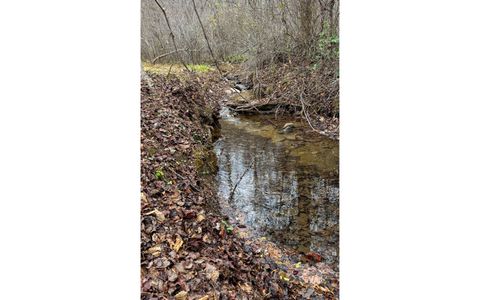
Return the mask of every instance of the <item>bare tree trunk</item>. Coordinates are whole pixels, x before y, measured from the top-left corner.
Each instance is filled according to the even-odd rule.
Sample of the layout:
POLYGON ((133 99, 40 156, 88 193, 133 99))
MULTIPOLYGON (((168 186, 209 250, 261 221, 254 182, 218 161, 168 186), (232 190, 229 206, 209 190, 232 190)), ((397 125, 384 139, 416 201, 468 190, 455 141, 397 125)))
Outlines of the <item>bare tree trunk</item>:
POLYGON ((156 3, 160 9, 161 9, 166 21, 168 27, 170 31, 170 35, 177 55, 177 57, 182 63, 186 70, 190 72, 189 68, 187 66, 181 57, 178 51, 178 49, 175 41, 175 37, 169 21, 165 10, 160 4, 157 0, 155 0, 156 3))
POLYGON ((301 42, 303 45, 303 49, 306 55, 311 47, 313 39, 313 22, 312 24, 313 18, 313 0, 299 0, 300 18, 301 42))
POLYGON ((195 13, 197 17, 199 22, 202 29, 203 34, 205 39, 210 53, 217 69, 222 77, 223 77, 223 74, 219 67, 219 66, 214 54, 209 42, 208 38, 200 17, 197 10, 195 0, 192 0, 195 13))

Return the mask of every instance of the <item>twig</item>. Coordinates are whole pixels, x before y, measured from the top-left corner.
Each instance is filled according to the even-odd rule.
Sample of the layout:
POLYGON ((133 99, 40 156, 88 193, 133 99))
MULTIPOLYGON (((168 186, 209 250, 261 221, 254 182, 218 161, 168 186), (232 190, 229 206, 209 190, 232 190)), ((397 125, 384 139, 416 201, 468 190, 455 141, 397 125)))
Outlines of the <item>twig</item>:
POLYGON ((172 63, 169 68, 167 75, 167 77, 169 77, 173 66, 173 63, 172 63))
POLYGON ((245 169, 243 173, 240 177, 238 181, 236 183, 230 194, 229 200, 230 202, 233 198, 235 192, 238 185, 241 181, 245 175, 252 167, 254 163, 254 158, 252 158, 251 162, 248 168, 245 169))
POLYGON ((157 0, 154 0, 159 7, 161 9, 166 21, 168 27, 170 31, 170 35, 173 43, 174 45, 175 51, 177 55, 177 58, 180 60, 187 71, 191 72, 181 57, 178 52, 178 49, 175 41, 175 37, 168 18, 165 10, 160 4, 157 0))
POLYGON ((311 128, 311 129, 320 134, 322 134, 322 132, 321 132, 312 126, 308 113, 306 109, 305 104, 303 99, 303 95, 304 91, 302 89, 302 92, 300 94, 300 99, 302 106, 302 112, 303 112, 306 119, 308 123, 311 128))
POLYGON ((302 97, 303 92, 301 93, 300 94, 300 98, 302 106, 302 112, 303 112, 306 119, 308 123, 312 130, 313 130, 318 133, 322 133, 320 131, 313 127, 313 125, 312 125, 307 111, 305 107, 305 105, 303 99, 303 95, 302 97))

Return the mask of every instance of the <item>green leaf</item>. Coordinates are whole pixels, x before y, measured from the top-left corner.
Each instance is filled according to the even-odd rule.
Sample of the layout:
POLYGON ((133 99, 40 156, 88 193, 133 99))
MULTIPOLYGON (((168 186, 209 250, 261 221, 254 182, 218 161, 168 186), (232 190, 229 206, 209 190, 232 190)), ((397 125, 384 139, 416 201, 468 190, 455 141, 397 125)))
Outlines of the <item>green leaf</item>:
POLYGON ((155 175, 156 179, 160 180, 164 179, 164 173, 162 169, 157 169, 155 173, 155 175))
POLYGON ((229 224, 225 221, 222 221, 222 223, 225 227, 227 233, 230 234, 232 233, 234 228, 229 224))

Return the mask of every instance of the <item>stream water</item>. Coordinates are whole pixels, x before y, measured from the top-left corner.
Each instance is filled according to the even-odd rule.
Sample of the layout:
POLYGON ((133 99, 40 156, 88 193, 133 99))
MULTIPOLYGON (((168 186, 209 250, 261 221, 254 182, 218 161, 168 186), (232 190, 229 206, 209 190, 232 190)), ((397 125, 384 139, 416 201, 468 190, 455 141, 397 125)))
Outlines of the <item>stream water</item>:
POLYGON ((283 125, 290 120, 276 120, 270 116, 248 116, 234 117, 223 113, 222 125, 222 138, 216 142, 215 147, 219 168, 217 176, 219 196, 227 203, 223 209, 229 216, 238 220, 260 236, 264 236, 281 245, 294 248, 303 253, 311 251, 320 253, 326 263, 338 270, 339 234, 338 142, 330 139, 317 136, 313 139, 304 137, 305 125, 296 123, 294 132, 288 133, 279 132, 283 125))

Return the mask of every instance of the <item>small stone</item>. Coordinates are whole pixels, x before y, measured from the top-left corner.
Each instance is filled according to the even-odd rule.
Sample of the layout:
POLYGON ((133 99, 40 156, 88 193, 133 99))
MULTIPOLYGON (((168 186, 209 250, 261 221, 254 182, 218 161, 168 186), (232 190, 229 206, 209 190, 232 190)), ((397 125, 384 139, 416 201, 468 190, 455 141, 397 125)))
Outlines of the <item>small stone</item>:
POLYGON ((282 131, 284 133, 289 133, 293 131, 295 127, 293 123, 287 123, 283 126, 282 131))
POLYGON ((237 84, 236 83, 235 88, 240 91, 247 90, 247 87, 243 84, 237 84))

